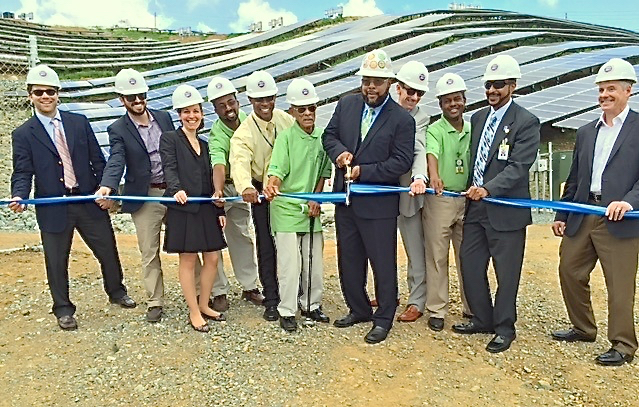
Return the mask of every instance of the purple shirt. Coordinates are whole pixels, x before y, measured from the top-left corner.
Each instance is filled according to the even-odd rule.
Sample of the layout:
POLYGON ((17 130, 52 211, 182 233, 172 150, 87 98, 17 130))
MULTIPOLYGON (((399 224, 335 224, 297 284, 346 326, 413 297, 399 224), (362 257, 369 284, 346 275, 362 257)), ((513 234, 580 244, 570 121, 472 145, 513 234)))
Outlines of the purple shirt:
POLYGON ((129 116, 135 126, 145 145, 151 164, 151 176, 150 183, 161 183, 165 182, 159 150, 159 144, 162 131, 159 125, 152 115, 147 111, 149 118, 149 126, 143 125, 135 121, 133 117, 129 114, 129 116))

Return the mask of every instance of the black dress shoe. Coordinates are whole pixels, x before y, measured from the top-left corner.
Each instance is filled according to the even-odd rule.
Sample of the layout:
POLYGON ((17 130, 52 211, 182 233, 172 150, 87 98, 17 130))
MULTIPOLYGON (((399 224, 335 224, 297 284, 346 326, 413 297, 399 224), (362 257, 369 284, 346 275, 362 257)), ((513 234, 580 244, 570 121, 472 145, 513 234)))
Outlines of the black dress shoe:
POLYGON ((471 321, 472 322, 454 324, 452 327, 453 331, 460 334, 475 334, 479 333, 488 334, 493 334, 495 330, 476 325, 475 323, 471 321))
POLYGON ((330 318, 327 315, 326 316, 320 308, 313 310, 310 313, 305 311, 301 311, 301 315, 304 317, 309 318, 317 322, 328 323, 330 322, 330 318))
POLYGON ((212 306, 209 307, 219 312, 224 312, 228 310, 229 309, 229 305, 228 300, 226 294, 220 294, 222 295, 215 296, 210 302, 212 306))
POLYGON ((572 342, 595 342, 596 338, 590 338, 578 332, 574 328, 570 328, 570 329, 551 332, 551 337, 555 340, 559 341, 572 342))
POLYGON ((65 315, 58 318, 57 319, 59 327, 63 330, 73 330, 77 329, 77 323, 73 315, 65 315))
POLYGON ((380 343, 386 339, 388 334, 389 330, 386 329, 380 326, 375 326, 365 335, 365 342, 372 344, 380 343))
POLYGON ((284 317, 280 316, 279 320, 281 328, 288 332, 295 332, 297 329, 297 323, 294 316, 284 317))
POLYGON ((625 363, 629 363, 633 360, 634 356, 620 352, 613 348, 600 355, 595 359, 598 364, 605 366, 620 366, 625 363))
POLYGON ((124 308, 135 308, 137 305, 135 301, 129 296, 125 294, 125 295, 117 299, 110 299, 111 304, 115 304, 119 305, 124 308))
POLYGON ((499 353, 508 350, 511 344, 515 337, 508 337, 500 335, 495 335, 491 341, 490 341, 486 347, 486 351, 493 353, 499 353))
POLYGON ((279 317, 279 314, 276 306, 269 306, 268 308, 267 306, 263 314, 263 318, 267 321, 274 322, 272 321, 277 321, 279 317))
POLYGON ((430 317, 428 321, 428 325, 431 330, 438 332, 443 330, 444 326, 444 319, 442 318, 430 317))
POLYGON ((368 317, 358 317, 351 313, 342 318, 334 321, 334 326, 340 328, 344 328, 352 326, 359 323, 370 322, 372 318, 368 317))
POLYGON ((153 306, 148 308, 147 312, 146 317, 147 322, 149 322, 153 323, 161 321, 163 310, 164 309, 160 306, 153 306))

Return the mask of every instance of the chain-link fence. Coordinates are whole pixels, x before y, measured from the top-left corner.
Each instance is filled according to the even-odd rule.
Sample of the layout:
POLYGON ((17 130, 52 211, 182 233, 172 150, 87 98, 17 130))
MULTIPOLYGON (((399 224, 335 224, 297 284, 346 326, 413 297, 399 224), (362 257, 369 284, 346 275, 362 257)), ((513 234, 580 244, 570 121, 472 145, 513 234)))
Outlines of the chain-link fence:
POLYGON ((38 61, 37 40, 32 34, 24 44, 13 44, 6 49, 0 50, 0 109, 28 109, 27 94, 24 83, 25 84, 26 75, 30 67, 36 65, 38 61))

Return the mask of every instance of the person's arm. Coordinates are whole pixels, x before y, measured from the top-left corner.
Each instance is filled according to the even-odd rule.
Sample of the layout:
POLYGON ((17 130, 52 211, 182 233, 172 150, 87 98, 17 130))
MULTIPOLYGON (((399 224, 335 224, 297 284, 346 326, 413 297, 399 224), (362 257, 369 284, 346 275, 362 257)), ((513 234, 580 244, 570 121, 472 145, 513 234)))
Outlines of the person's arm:
POLYGON ((124 137, 119 131, 112 126, 108 126, 107 130, 109 137, 109 146, 110 144, 109 158, 107 161, 100 184, 101 187, 107 187, 109 190, 107 194, 101 194, 106 195, 117 190, 126 165, 126 151, 124 137))
POLYGON ((176 154, 176 133, 172 132, 167 132, 162 134, 160 141, 159 150, 161 158, 165 181, 167 185, 166 194, 170 196, 173 196, 183 189, 180 184, 178 172, 178 166, 176 154))
MULTIPOLYGON (((12 143, 13 171, 11 177, 11 195, 13 200, 27 199, 30 193, 34 174, 34 169, 31 150, 26 140, 15 130, 12 134, 12 143)), ((15 202, 11 202, 8 207, 13 211, 17 213, 24 211, 26 206, 15 202)))
POLYGON ((337 105, 333 114, 327 126, 324 130, 322 137, 322 141, 323 147, 331 161, 335 163, 337 167, 342 168, 352 161, 353 155, 341 141, 339 135, 340 119, 342 112, 342 99, 337 104, 337 105))
POLYGON ((106 164, 106 161, 103 154, 96 137, 87 118, 85 116, 81 116, 84 122, 84 131, 87 137, 89 158, 91 165, 91 167, 99 183, 101 181, 106 164))
POLYGON ((231 139, 229 161, 231 168, 231 175, 236 189, 248 203, 253 203, 257 202, 257 192, 252 184, 251 166, 254 150, 252 137, 249 128, 241 125, 235 132, 234 136, 231 139))
POLYGON ((280 193, 279 188, 282 182, 290 173, 290 155, 288 139, 288 132, 285 132, 278 137, 275 141, 267 174, 269 177, 267 185, 264 192, 268 200, 271 200, 280 193))

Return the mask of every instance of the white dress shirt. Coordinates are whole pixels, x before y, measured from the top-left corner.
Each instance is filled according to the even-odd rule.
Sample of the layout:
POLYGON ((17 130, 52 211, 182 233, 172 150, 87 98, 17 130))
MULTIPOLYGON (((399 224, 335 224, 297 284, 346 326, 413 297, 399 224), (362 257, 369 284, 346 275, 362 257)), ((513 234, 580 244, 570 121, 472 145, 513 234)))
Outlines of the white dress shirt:
POLYGON ((590 192, 598 195, 601 194, 601 189, 602 175, 610 155, 611 151, 629 112, 629 107, 627 104, 625 108, 619 115, 612 119, 612 126, 608 126, 604 119, 604 112, 601 116, 596 125, 598 132, 596 137, 594 155, 591 178, 590 192))

